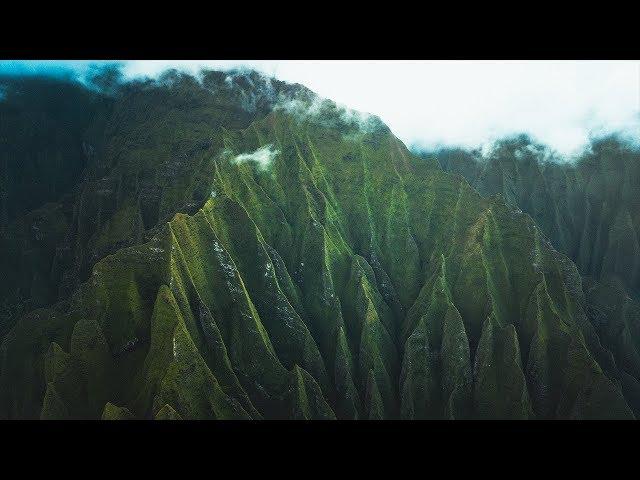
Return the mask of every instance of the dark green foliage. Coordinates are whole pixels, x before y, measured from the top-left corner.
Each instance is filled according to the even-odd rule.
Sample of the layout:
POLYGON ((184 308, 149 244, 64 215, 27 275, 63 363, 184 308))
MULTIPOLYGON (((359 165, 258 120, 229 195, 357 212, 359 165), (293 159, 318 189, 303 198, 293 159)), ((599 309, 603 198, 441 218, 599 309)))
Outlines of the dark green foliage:
POLYGON ((516 330, 512 324, 501 327, 493 313, 487 319, 477 349, 474 370, 474 414, 481 419, 527 419, 533 416, 525 378, 522 370, 519 346, 516 330))
POLYGON ((119 407, 110 403, 107 403, 104 408, 101 419, 104 420, 134 420, 135 418, 127 408, 119 407))
POLYGON ((45 77, 20 77, 0 76, 0 87, 4 93, 0 104, 0 226, 5 227, 9 221, 38 207, 45 203, 59 200, 64 194, 68 193, 81 178, 88 159, 88 130, 92 122, 96 122, 110 106, 111 100, 96 92, 92 91, 75 81, 45 77))

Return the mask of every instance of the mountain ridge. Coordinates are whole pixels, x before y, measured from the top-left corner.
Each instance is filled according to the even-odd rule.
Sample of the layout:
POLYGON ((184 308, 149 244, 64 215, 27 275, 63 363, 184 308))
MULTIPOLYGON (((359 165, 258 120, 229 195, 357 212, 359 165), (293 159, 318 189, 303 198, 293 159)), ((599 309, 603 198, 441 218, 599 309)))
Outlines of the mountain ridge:
POLYGON ((137 176, 144 161, 155 167, 144 174, 153 181, 133 190, 135 203, 126 195, 101 195, 104 182, 94 182, 81 199, 109 219, 101 224, 105 243, 116 248, 91 265, 87 281, 78 285, 69 299, 24 315, 8 333, 0 346, 0 415, 4 418, 456 418, 633 418, 637 408, 638 376, 620 370, 590 321, 580 275, 570 260, 551 246, 529 215, 518 212, 500 197, 482 198, 466 181, 411 153, 383 124, 345 115, 329 102, 311 117, 297 115, 297 110, 275 108, 243 126, 221 126, 212 143, 199 150, 200 140, 188 126, 200 107, 204 119, 228 111, 195 94, 189 79, 171 92, 172 102, 190 106, 185 117, 150 100, 159 86, 142 93, 142 104, 153 107, 154 116, 134 110, 131 117, 112 117, 114 131, 124 131, 123 139, 148 138, 153 152, 119 141, 112 146, 117 191, 127 184, 129 164, 137 176), (196 151, 180 165, 167 156, 167 176, 158 167, 158 139, 196 151), (273 156, 266 169, 254 160, 257 152, 269 146, 273 156), (121 244, 120 232, 131 234, 131 220, 141 229, 131 245, 121 244), (165 177, 157 207, 150 192, 165 177), (186 211, 179 205, 189 197, 198 203, 186 211), (182 167, 191 173, 181 184, 182 167))

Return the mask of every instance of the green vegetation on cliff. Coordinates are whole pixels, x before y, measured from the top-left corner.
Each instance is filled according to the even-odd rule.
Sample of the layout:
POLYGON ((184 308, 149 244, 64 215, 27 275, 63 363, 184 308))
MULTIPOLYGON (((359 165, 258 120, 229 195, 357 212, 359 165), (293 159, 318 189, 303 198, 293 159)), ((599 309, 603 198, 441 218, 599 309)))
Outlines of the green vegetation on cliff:
POLYGON ((640 307, 640 254, 638 231, 640 226, 640 151, 631 142, 616 135, 610 135, 593 140, 588 149, 570 162, 524 136, 509 138, 496 143, 487 154, 460 150, 444 150, 423 156, 437 160, 444 170, 461 174, 484 196, 500 194, 506 203, 529 214, 554 247, 571 258, 582 275, 587 317, 601 344, 596 350, 605 349, 598 361, 623 390, 636 415, 640 412, 635 379, 639 379, 638 360, 640 353, 640 337, 638 312, 640 307))
MULTIPOLYGON (((608 312, 602 326, 594 327, 588 314, 598 303, 584 296, 581 276, 569 258, 553 249, 530 215, 521 214, 500 197, 483 197, 464 180, 413 154, 377 119, 350 115, 330 102, 320 102, 303 88, 275 84, 251 73, 228 76, 211 71, 200 81, 179 74, 151 84, 123 86, 104 128, 105 139, 74 198, 73 215, 57 217, 56 206, 43 207, 43 214, 59 227, 50 230, 55 251, 68 244, 71 260, 65 265, 58 253, 44 283, 50 287, 67 275, 78 278, 51 300, 21 317, 8 331, 0 348, 0 418, 188 419, 314 419, 635 418, 640 389, 635 352, 637 311, 608 312), (616 325, 626 326, 629 336, 613 353, 603 337, 615 335, 616 325)), ((24 274, 32 282, 41 262, 24 274)))
POLYGON ((446 150, 426 155, 430 158, 436 157, 444 170, 463 175, 480 194, 486 196, 501 194, 506 203, 529 214, 555 247, 573 260, 583 274, 605 281, 612 279, 619 280, 636 298, 640 298, 640 249, 639 245, 640 211, 640 149, 615 134, 594 139, 585 151, 572 160, 564 159, 523 135, 497 142, 485 156, 478 151, 446 150))

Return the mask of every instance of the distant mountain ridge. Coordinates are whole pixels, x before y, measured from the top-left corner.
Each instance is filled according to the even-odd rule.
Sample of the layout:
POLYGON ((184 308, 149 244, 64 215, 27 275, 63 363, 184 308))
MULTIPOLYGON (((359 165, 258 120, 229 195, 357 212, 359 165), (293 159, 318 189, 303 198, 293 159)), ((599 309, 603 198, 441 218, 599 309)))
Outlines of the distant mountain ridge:
POLYGON ((636 370, 638 322, 629 316, 625 288, 604 292, 598 284, 585 283, 575 265, 548 242, 545 228, 500 196, 483 197, 461 176, 448 173, 442 157, 422 159, 410 152, 378 118, 351 112, 314 96, 310 91, 250 73, 207 72, 199 79, 172 72, 155 81, 123 85, 93 126, 81 179, 70 194, 7 222, 2 232, 6 285, 19 285, 29 299, 23 313, 7 315, 7 331, 0 348, 0 418, 299 419, 634 418, 640 411, 640 370, 636 370))
POLYGON ((482 196, 501 194, 507 203, 528 213, 551 240, 554 246, 574 260, 582 273, 602 280, 613 279, 620 281, 638 299, 640 294, 640 249, 639 245, 640 211, 640 150, 612 135, 594 140, 587 151, 572 162, 563 162, 561 158, 548 160, 549 151, 524 135, 500 141, 487 156, 474 152, 459 150, 442 151, 437 156, 444 170, 463 175, 482 196))
MULTIPOLYGON (((576 264, 583 277, 583 287, 587 304, 587 314, 605 348, 609 350, 622 375, 637 378, 640 370, 640 253, 638 232, 640 227, 640 149, 614 134, 595 139, 583 154, 569 162, 551 152, 525 135, 516 136, 498 141, 488 154, 460 149, 446 149, 421 155, 432 161, 436 160, 445 171, 460 174, 484 196, 499 195, 510 205, 531 215, 537 225, 556 248, 570 257, 576 264)), ((631 396, 637 400, 639 392, 634 389, 631 396)))

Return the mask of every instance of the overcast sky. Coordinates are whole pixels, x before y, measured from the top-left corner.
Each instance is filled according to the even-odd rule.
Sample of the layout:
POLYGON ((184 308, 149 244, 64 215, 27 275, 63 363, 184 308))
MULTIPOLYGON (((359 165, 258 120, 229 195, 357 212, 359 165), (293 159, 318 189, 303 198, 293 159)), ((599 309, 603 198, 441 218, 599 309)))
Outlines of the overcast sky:
MULTIPOLYGON (((167 68, 177 68, 195 72, 204 66, 221 68, 246 67, 253 68, 286 81, 301 83, 320 95, 357 110, 377 114, 407 146, 418 145, 429 147, 440 144, 476 147, 507 134, 525 132, 565 154, 574 152, 588 141, 589 135, 621 130, 640 141, 640 62, 634 61, 262 61, 122 61, 126 77, 154 76, 167 68)), ((70 68, 82 75, 92 62, 0 62, 0 71, 59 71, 70 68)))

